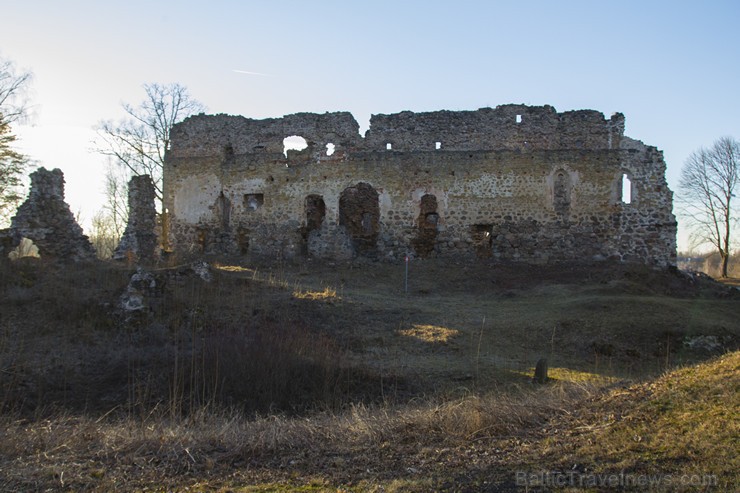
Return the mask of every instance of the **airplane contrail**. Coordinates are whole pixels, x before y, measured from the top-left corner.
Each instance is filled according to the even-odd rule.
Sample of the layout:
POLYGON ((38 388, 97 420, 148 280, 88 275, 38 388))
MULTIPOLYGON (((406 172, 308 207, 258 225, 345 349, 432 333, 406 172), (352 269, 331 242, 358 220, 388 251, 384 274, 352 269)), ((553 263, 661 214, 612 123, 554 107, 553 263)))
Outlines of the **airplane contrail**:
POLYGON ((239 70, 234 69, 233 72, 236 73, 250 75, 260 76, 269 77, 273 77, 271 76, 273 75, 256 72, 249 71, 239 70))

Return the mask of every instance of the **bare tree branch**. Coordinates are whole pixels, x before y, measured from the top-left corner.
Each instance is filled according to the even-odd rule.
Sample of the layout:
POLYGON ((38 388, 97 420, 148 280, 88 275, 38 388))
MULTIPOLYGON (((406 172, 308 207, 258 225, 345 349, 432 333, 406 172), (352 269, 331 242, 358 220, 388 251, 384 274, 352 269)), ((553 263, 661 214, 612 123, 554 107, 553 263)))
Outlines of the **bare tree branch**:
POLYGON ((11 124, 23 119, 28 115, 28 106, 27 91, 30 85, 33 75, 29 72, 17 72, 15 65, 12 61, 8 60, 0 59, 0 111, 3 115, 6 123, 11 124))

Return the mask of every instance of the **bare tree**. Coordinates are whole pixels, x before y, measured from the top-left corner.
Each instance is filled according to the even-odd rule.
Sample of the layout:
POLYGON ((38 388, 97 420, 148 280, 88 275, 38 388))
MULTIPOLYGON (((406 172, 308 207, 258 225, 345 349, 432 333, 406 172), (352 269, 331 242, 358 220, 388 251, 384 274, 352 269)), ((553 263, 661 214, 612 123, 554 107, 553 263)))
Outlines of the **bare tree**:
POLYGON ((11 124, 23 119, 28 115, 28 90, 32 77, 32 73, 25 71, 19 72, 12 61, 0 58, 0 112, 4 117, 5 122, 11 124))
POLYGON ((732 227, 735 220, 733 213, 733 199, 740 175, 740 142, 730 137, 722 137, 708 149, 701 148, 690 155, 683 167, 680 181, 682 213, 691 229, 692 238, 698 245, 709 244, 718 251, 721 261, 720 275, 727 278, 729 260, 732 243, 732 227))
POLYGON ((111 231, 117 242, 123 234, 128 220, 128 172, 108 162, 105 178, 105 193, 106 201, 103 206, 101 213, 109 219, 111 231))
POLYGON ((112 157, 122 167, 127 170, 129 176, 148 174, 152 177, 158 201, 161 205, 162 193, 162 175, 165 153, 170 145, 170 131, 173 125, 193 114, 202 112, 206 109, 201 103, 191 97, 187 89, 182 85, 175 83, 164 85, 154 83, 143 85, 147 97, 137 108, 125 103, 122 107, 128 116, 117 122, 103 121, 98 124, 98 138, 95 143, 96 150, 101 154, 112 157))
POLYGON ((11 124, 27 117, 27 90, 32 77, 30 72, 17 72, 12 61, 0 59, 0 224, 6 224, 22 197, 22 190, 23 178, 29 165, 29 159, 18 152, 13 148, 16 138, 11 129, 11 124))
POLYGON ((96 252, 98 258, 103 259, 110 259, 112 256, 120 240, 121 235, 117 232, 111 216, 106 210, 100 210, 92 217, 90 240, 96 252))

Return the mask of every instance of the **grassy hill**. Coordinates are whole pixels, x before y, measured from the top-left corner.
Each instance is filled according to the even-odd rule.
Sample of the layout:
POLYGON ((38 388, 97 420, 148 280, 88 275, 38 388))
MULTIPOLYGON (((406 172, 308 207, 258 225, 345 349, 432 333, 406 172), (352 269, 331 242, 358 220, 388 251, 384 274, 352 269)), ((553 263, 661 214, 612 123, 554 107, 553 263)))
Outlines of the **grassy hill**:
POLYGON ((136 283, 129 283, 134 269, 102 263, 66 268, 36 260, 0 264, 0 489, 11 491, 50 489, 94 490, 293 491, 503 491, 567 489, 603 491, 606 479, 639 492, 647 488, 638 482, 651 474, 655 491, 702 490, 692 479, 714 481, 720 490, 737 483, 738 391, 739 292, 704 278, 619 264, 532 266, 502 264, 452 264, 434 260, 411 262, 406 290, 403 264, 237 264, 222 260, 211 265, 207 281, 187 265, 153 269, 136 283), (550 384, 531 384, 534 363, 543 356, 549 363, 550 384))
POLYGON ((657 378, 629 386, 618 386, 546 424, 546 432, 539 433, 537 444, 538 457, 530 456, 529 464, 541 461, 550 466, 550 470, 573 474, 576 478, 575 485, 595 485, 594 491, 600 491, 609 481, 636 491, 732 491, 740 482, 740 456, 737 445, 740 434, 740 352, 735 351, 701 364, 692 365, 668 372, 657 378))

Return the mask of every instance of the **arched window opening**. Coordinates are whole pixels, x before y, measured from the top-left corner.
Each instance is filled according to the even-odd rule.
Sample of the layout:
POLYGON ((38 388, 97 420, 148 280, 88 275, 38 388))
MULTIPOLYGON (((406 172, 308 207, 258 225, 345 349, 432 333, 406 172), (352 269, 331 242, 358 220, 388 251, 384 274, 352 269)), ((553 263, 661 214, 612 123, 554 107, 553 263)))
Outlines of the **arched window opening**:
POLYGON ((339 199, 339 224, 345 227, 352 240, 356 252, 360 254, 371 253, 376 250, 376 244, 380 229, 380 219, 379 194, 372 186, 366 183, 358 183, 357 185, 349 187, 342 192, 339 199))
POLYGON ((30 238, 23 237, 17 247, 8 254, 8 258, 11 260, 16 260, 27 257, 40 258, 39 250, 37 246, 36 246, 30 238))
POLYGON ((437 211, 437 200, 435 195, 427 194, 421 197, 419 215, 417 219, 417 224, 418 230, 416 238, 412 240, 412 245, 416 253, 421 257, 428 257, 434 250, 438 232, 439 215, 437 211))
POLYGON ((306 223, 306 227, 307 233, 314 230, 320 229, 325 217, 326 211, 325 201, 321 195, 313 194, 307 196, 305 201, 306 223))

